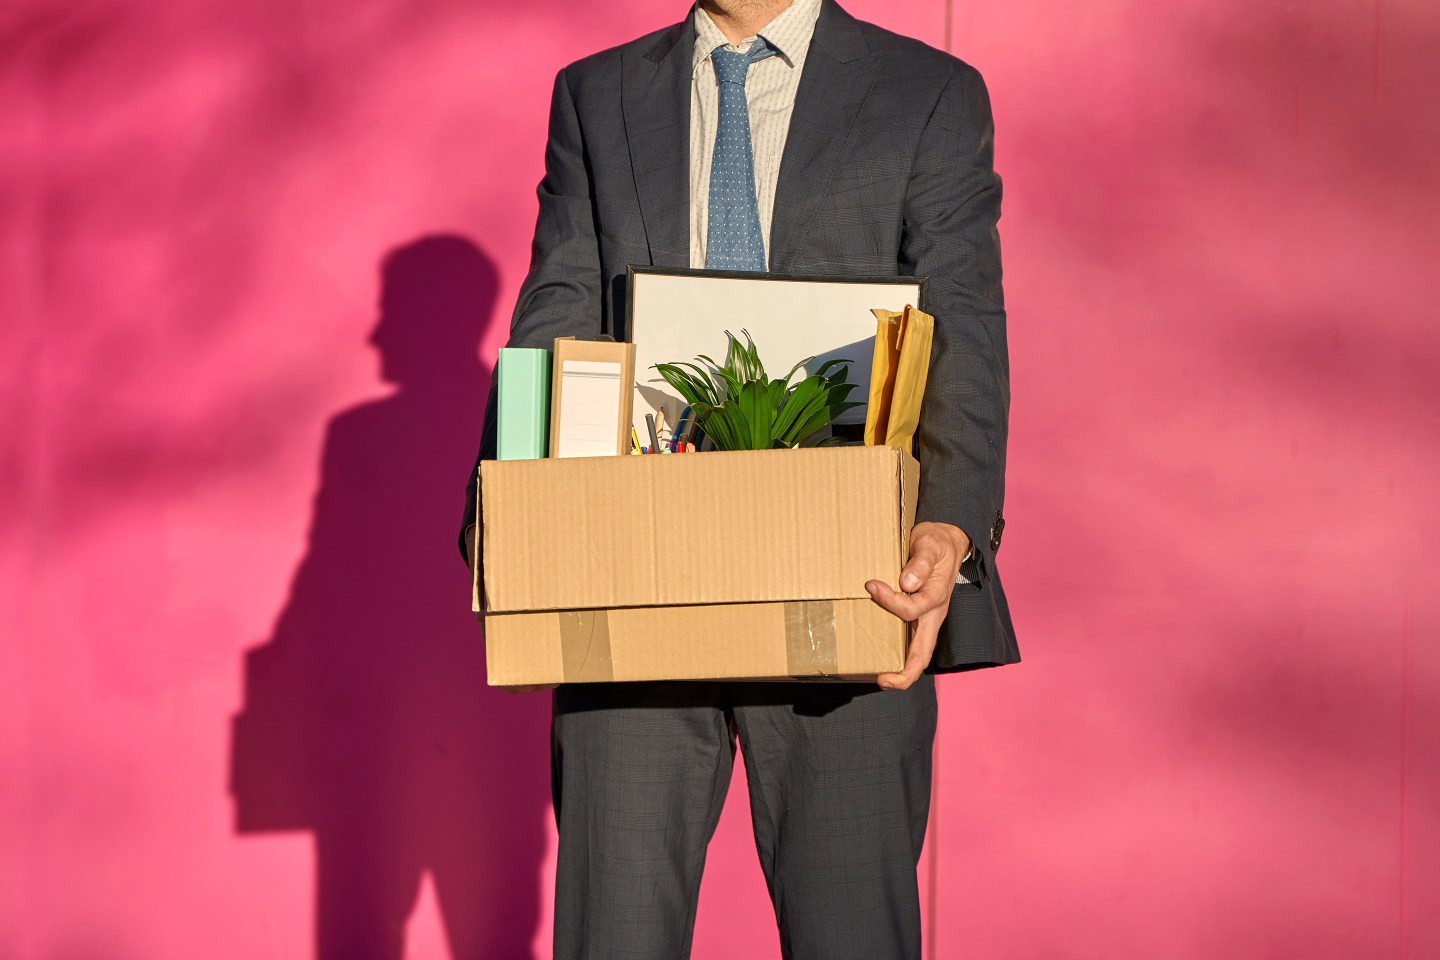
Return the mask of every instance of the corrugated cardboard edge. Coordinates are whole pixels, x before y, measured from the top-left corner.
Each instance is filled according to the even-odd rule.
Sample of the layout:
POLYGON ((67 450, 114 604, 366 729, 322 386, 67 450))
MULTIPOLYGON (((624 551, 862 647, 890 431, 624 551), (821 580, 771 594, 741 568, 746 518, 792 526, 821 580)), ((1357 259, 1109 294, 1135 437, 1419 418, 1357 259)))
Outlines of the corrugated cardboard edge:
MULTIPOLYGON (((900 569, 904 570, 904 565, 910 557, 910 531, 914 530, 914 512, 920 501, 920 464, 908 450, 900 450, 900 569)), ((914 626, 912 622, 906 628, 906 637, 914 636, 914 626)), ((906 641, 906 651, 910 650, 910 643, 906 641)))
POLYGON ((908 560, 909 542, 914 523, 918 498, 919 476, 919 463, 909 452, 897 449, 897 469, 899 473, 899 492, 898 517, 900 533, 899 543, 900 553, 898 560, 897 574, 908 560))
POLYGON ((481 556, 483 523, 483 516, 481 512, 480 469, 478 467, 475 487, 476 503, 476 521, 474 525, 474 538, 471 545, 470 556, 472 587, 472 612, 479 615, 483 610, 480 572, 483 566, 483 560, 481 556))
MULTIPOLYGON (((899 504, 900 550, 898 570, 902 570, 909 557, 909 544, 917 508, 920 469, 918 462, 909 451, 897 449, 898 458, 900 500, 899 504)), ((913 639, 914 627, 913 623, 908 623, 906 627, 907 640, 906 647, 907 655, 910 640, 913 639)))
POLYGON ((475 551, 480 560, 474 567, 472 574, 472 604, 476 612, 489 612, 489 599, 490 593, 486 588, 486 573, 495 569, 495 560, 491 546, 492 538, 486 535, 488 512, 483 510, 484 492, 487 472, 498 467, 503 461, 482 461, 479 467, 479 479, 477 485, 477 515, 475 551))

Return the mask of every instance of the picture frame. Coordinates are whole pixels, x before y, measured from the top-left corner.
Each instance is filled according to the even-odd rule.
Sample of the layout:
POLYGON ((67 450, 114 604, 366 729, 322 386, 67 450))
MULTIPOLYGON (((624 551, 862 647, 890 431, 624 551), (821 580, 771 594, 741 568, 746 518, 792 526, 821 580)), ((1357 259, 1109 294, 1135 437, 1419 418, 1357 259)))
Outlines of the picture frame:
POLYGON ((646 413, 663 419, 662 440, 668 439, 687 405, 654 368, 654 364, 693 360, 702 353, 723 364, 727 347, 726 330, 741 338, 748 330, 770 377, 784 376, 797 362, 813 356, 805 369, 810 372, 828 359, 839 358, 850 360, 848 378, 858 386, 850 398, 863 404, 844 413, 836 421, 838 429, 864 425, 876 328, 874 309, 901 311, 907 304, 926 310, 926 277, 889 276, 885 277, 804 275, 631 266, 627 270, 626 301, 626 335, 635 345, 633 424, 641 439, 647 435, 646 413))

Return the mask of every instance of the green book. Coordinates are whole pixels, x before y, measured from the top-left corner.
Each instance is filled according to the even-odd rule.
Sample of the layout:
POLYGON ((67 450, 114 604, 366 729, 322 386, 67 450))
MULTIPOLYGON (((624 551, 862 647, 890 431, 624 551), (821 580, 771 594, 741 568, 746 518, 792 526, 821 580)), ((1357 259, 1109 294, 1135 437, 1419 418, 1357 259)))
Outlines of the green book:
POLYGON ((498 355, 497 372, 498 423, 497 442, 497 460, 537 459, 546 457, 549 413, 551 353, 544 348, 501 348, 498 355))

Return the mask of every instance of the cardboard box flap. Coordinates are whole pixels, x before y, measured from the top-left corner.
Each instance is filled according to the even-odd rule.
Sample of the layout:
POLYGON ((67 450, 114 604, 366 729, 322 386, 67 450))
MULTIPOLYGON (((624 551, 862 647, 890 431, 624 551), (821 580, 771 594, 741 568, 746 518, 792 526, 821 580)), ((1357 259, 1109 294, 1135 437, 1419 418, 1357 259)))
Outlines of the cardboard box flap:
POLYGON ((910 455, 891 448, 852 446, 794 450, 490 462, 481 466, 485 605, 491 613, 531 611, 866 598, 864 581, 874 578, 897 582, 913 507, 919 467, 910 455))

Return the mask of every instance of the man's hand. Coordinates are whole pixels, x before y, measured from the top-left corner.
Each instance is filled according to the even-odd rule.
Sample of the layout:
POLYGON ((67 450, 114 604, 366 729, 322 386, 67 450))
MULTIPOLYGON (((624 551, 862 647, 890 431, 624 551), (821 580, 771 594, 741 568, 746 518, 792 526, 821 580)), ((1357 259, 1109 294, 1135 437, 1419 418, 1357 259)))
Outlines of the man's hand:
POLYGON ((910 557, 898 581, 903 592, 896 591, 883 581, 871 580, 866 583, 866 589, 880 606, 903 620, 915 623, 906 661, 901 673, 882 674, 876 679, 880 687, 889 690, 905 690, 917 681, 932 659, 940 627, 948 611, 949 602, 961 564, 972 548, 970 539, 961 529, 951 524, 936 522, 921 522, 913 527, 910 539, 910 557))

